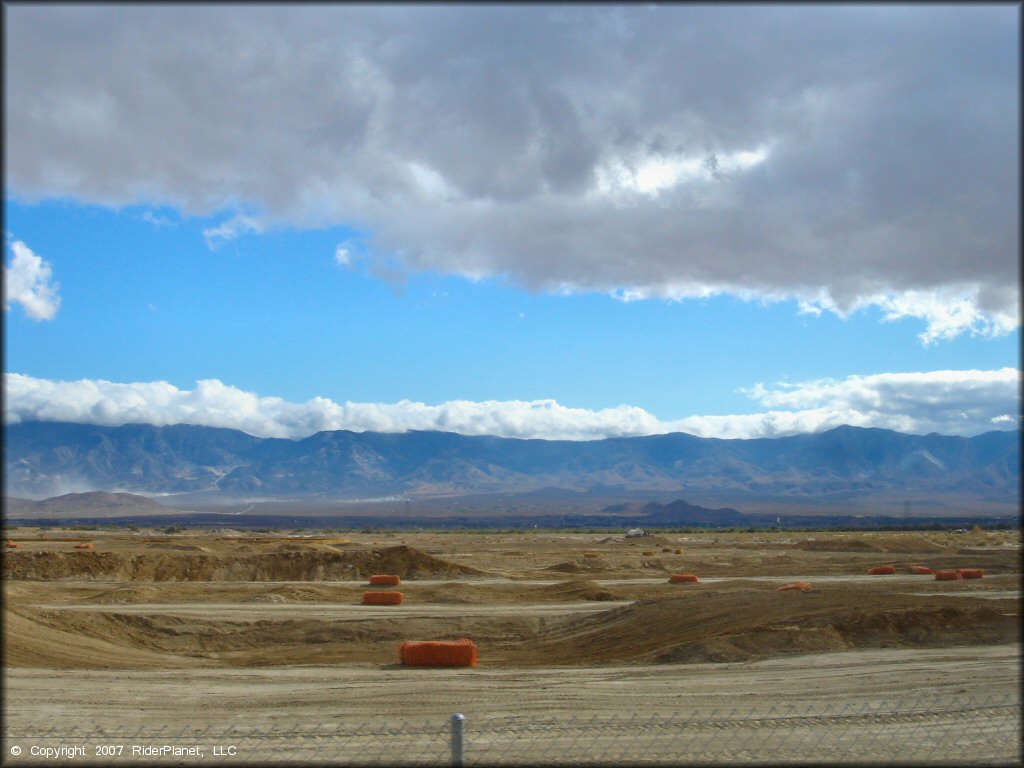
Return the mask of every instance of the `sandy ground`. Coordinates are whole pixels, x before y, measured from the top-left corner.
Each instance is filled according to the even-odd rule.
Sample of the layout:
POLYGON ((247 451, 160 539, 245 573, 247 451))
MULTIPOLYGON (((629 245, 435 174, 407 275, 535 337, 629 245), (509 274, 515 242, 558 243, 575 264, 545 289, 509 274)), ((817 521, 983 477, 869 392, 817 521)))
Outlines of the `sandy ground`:
POLYGON ((1020 542, 1018 533, 933 534, 885 533, 667 535, 634 540, 598 534, 345 534, 346 544, 271 535, 46 533, 7 531, 22 547, 6 552, 4 591, 4 742, 26 750, 10 763, 55 760, 28 752, 31 747, 81 746, 100 762, 132 760, 125 746, 202 743, 205 756, 143 756, 187 765, 210 760, 216 744, 235 746, 221 761, 449 762, 449 716, 466 714, 467 762, 661 762, 781 759, 843 761, 943 758, 1003 762, 1020 756, 1020 542), (404 639, 443 639, 470 636, 480 648, 480 667, 469 669, 409 669, 397 665, 397 644, 404 639), (367 574, 400 573, 405 600, 401 606, 362 606, 367 574), (985 568, 984 579, 949 582, 909 574, 909 565, 985 568), (799 578, 813 582, 811 592, 777 592, 777 586, 799 578), (698 584, 668 584, 669 573, 699 573, 698 584), (866 569, 879 564, 897 565, 895 576, 867 576, 866 569), (92 752, 107 742, 122 754, 98 757, 92 752), (87 535, 95 550, 73 550, 87 535), (631 718, 632 726, 609 724, 609 718, 631 718))
POLYGON ((967 696, 1013 693, 1019 684, 1020 644, 963 648, 848 651, 777 658, 755 662, 518 669, 511 668, 415 669, 370 665, 273 667, 258 669, 199 669, 182 676, 178 670, 63 671, 59 676, 35 667, 8 671, 7 695, 20 703, 8 711, 14 723, 62 722, 72 718, 107 727, 141 728, 157 722, 172 729, 213 720, 224 725, 341 722, 383 717, 413 720, 427 716, 444 719, 457 711, 472 719, 512 716, 620 715, 635 712, 671 714, 681 707, 702 711, 748 707, 766 710, 776 703, 795 700, 825 708, 839 704, 859 704, 884 698, 967 696))

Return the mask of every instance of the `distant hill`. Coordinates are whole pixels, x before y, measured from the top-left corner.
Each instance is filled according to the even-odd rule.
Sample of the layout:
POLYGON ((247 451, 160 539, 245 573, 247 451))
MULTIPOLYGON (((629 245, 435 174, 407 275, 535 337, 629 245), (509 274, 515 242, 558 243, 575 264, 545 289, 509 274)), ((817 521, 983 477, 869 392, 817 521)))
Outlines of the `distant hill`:
POLYGON ((679 499, 668 503, 648 502, 621 503, 605 506, 600 511, 601 515, 631 516, 637 525, 666 526, 711 526, 716 527, 744 525, 750 521, 748 516, 732 508, 707 508, 679 499))
POLYGON ((166 514, 169 509, 143 496, 126 493, 86 492, 84 493, 72 493, 37 501, 8 497, 4 498, 5 516, 16 518, 111 517, 134 515, 166 514))
POLYGON ((1007 504, 1020 503, 1020 431, 996 431, 969 438, 937 435, 916 436, 880 429, 841 427, 820 433, 769 439, 730 440, 702 438, 682 433, 589 441, 526 440, 425 431, 390 433, 328 431, 299 440, 257 438, 235 430, 183 425, 160 427, 139 424, 113 427, 51 422, 29 422, 5 426, 5 494, 38 498, 52 496, 70 488, 141 493, 176 493, 204 491, 221 498, 350 499, 404 495, 419 498, 446 495, 513 493, 590 493, 623 498, 634 492, 654 492, 692 499, 782 498, 804 503, 874 495, 926 497, 941 506, 943 497, 976 498, 1007 504))
POLYGON ((5 496, 3 500, 3 510, 6 517, 20 517, 26 515, 31 515, 37 502, 17 497, 5 496))

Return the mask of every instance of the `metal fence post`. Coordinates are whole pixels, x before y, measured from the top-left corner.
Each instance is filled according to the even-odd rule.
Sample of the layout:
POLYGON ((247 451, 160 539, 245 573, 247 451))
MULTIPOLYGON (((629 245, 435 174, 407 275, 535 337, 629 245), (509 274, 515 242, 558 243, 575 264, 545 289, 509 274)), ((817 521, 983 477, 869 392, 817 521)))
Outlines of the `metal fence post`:
POLYGON ((462 714, 456 713, 451 716, 451 752, 452 766, 463 767, 464 749, 463 738, 465 717, 462 714))

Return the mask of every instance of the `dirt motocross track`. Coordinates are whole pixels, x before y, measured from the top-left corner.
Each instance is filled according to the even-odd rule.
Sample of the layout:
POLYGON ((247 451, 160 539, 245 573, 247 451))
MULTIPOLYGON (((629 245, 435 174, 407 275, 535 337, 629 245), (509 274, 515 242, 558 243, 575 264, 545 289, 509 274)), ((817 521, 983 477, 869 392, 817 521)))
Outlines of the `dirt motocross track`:
POLYGON ((196 717, 232 718, 273 702, 276 717, 327 718, 339 715, 418 714, 461 704, 451 698, 461 690, 485 713, 602 711, 631 701, 674 708, 680 696, 742 697, 758 690, 774 697, 862 697, 917 689, 993 691, 1016 687, 1019 672, 1020 532, 934 533, 745 533, 669 534, 632 539, 593 533, 488 533, 345 534, 344 538, 261 535, 7 531, 19 547, 5 551, 4 660, 7 676, 6 719, 18 725, 53 718, 92 723, 190 722, 196 717), (397 646, 404 639, 453 639, 471 637, 479 647, 480 667, 467 670, 420 670, 415 678, 397 664, 397 646), (363 606, 359 599, 375 572, 400 575, 401 606, 363 606), (910 573, 911 564, 937 569, 983 568, 985 578, 945 582, 910 573), (325 681, 365 693, 322 698, 325 681), (668 576, 683 571, 699 574, 698 583, 669 584, 668 576), (798 579, 811 582, 812 590, 779 592, 778 587, 798 579), (894 564, 896 575, 868 576, 869 567, 894 564), (824 684, 818 673, 830 665, 839 668, 837 680, 824 684), (75 550, 74 540, 92 542, 94 550, 75 550))

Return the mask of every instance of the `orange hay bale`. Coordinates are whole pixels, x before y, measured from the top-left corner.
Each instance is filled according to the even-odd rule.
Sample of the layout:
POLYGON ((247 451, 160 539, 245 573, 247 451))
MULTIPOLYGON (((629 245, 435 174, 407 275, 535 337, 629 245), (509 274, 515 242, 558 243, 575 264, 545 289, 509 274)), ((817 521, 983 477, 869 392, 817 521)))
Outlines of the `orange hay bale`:
POLYGON ((584 555, 585 558, 591 558, 591 559, 599 557, 599 553, 595 552, 586 552, 584 555))
POLYGON ((669 580, 669 583, 691 583, 700 581, 695 574, 689 573, 678 573, 672 575, 669 580))
POLYGON ((982 569, 957 569, 963 579, 978 579, 983 578, 984 573, 982 569))
POLYGON ((368 582, 370 585, 385 586, 396 586, 400 584, 400 577, 397 575, 378 574, 369 576, 368 582))
POLYGON ((924 566, 916 565, 911 565, 910 568, 911 573, 922 575, 930 575, 934 574, 934 570, 930 568, 924 566))
POLYGON ((73 545, 75 549, 93 549, 94 545, 91 543, 84 543, 82 544, 77 544, 73 545))
POLYGON ((868 570, 868 574, 873 575, 891 575, 896 573, 896 568, 892 565, 885 565, 872 568, 868 570))
POLYGON ((776 591, 802 591, 804 592, 812 590, 812 586, 809 582, 803 581, 797 581, 778 587, 776 591))
POLYGON ((403 601, 403 593, 395 591, 387 592, 364 592, 362 596, 362 604, 367 605, 400 605, 403 601))
POLYGON ((962 574, 958 571, 953 570, 951 571, 935 571, 935 580, 959 580, 963 578, 962 574))
POLYGON ((447 667, 472 667, 478 665, 478 648, 472 640, 465 638, 452 641, 403 641, 399 646, 399 659, 401 664, 408 666, 447 667))
POLYGON ((17 542, 8 541, 6 545, 9 548, 20 548, 20 544, 16 543, 17 542))

